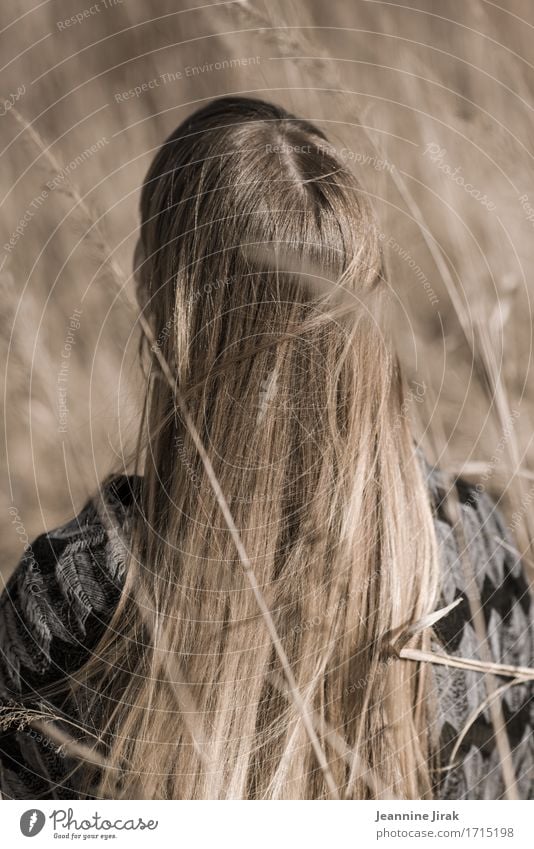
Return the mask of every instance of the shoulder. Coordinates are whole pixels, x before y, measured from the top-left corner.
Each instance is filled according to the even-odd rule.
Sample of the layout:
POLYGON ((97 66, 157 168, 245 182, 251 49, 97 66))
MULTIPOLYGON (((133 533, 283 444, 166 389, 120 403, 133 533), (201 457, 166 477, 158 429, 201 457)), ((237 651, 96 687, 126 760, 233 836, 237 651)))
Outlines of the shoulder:
POLYGON ((104 628, 119 598, 127 564, 128 553, 121 539, 110 532, 105 512, 123 527, 136 501, 140 478, 121 476, 108 479, 102 484, 98 495, 90 499, 78 515, 63 525, 39 536, 26 549, 17 567, 9 579, 0 598, 0 690, 21 693, 46 684, 61 676, 68 669, 81 663, 90 644, 104 628))
POLYGON ((531 597, 520 556, 512 532, 507 526, 499 501, 492 498, 483 485, 472 484, 460 478, 447 478, 443 472, 426 464, 426 475, 434 516, 434 524, 441 555, 443 584, 445 588, 454 580, 457 586, 471 582, 478 592, 488 619, 492 609, 503 617, 515 603, 527 618, 531 612, 531 597))
MULTIPOLYGON (((457 606, 434 626, 434 651, 468 659, 490 659, 495 662, 519 666, 531 666, 534 661, 534 610, 519 554, 498 503, 483 488, 459 479, 447 480, 443 472, 427 467, 427 482, 431 497, 441 562, 441 594, 439 608, 460 600, 457 606), (475 596, 483 609, 485 628, 485 648, 481 646, 475 631, 470 600, 475 596)), ((438 704, 435 729, 440 741, 440 755, 445 772, 440 791, 441 798, 499 798, 504 791, 484 676, 473 671, 433 666, 437 690, 438 704), (451 769, 452 754, 457 766, 451 769)), ((533 687, 529 684, 509 686, 509 679, 501 679, 496 686, 503 686, 501 702, 521 798, 529 798, 533 790, 525 766, 531 771, 534 762, 533 707, 533 687)))

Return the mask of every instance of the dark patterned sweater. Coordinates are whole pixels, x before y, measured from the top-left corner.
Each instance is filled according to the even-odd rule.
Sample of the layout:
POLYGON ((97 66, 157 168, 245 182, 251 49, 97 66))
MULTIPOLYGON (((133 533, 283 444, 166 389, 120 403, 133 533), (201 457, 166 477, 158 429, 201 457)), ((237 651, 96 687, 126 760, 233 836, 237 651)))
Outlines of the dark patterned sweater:
MULTIPOLYGON (((27 549, 0 598, 0 705, 11 706, 23 697, 39 699, 48 686, 79 669, 99 640, 117 604, 127 567, 122 543, 105 529, 92 499, 77 517, 57 530, 42 535, 27 549)), ((534 612, 520 562, 513 551, 503 520, 489 497, 460 482, 457 486, 468 554, 483 605, 490 654, 495 662, 531 667, 534 662, 534 612)), ((498 799, 504 796, 503 781, 482 673, 433 665, 436 696, 435 733, 440 742, 440 771, 435 796, 444 799, 498 799), (458 738, 467 724, 468 728, 450 766, 458 738)), ((0 787, 3 798, 90 798, 88 786, 76 781, 75 762, 59 747, 33 728, 13 726, 0 733, 0 787)), ((442 567, 442 607, 461 597, 462 601, 436 625, 433 649, 468 658, 481 657, 466 595, 467 581, 459 555, 459 546, 444 507, 444 484, 438 472, 427 470, 427 480, 432 499, 442 567)), ((501 701, 520 799, 534 799, 534 686, 524 683, 503 690, 501 701)), ((106 500, 112 500, 119 524, 124 525, 132 511, 140 478, 118 477, 104 486, 106 500)), ((495 678, 499 687, 511 679, 495 678)))

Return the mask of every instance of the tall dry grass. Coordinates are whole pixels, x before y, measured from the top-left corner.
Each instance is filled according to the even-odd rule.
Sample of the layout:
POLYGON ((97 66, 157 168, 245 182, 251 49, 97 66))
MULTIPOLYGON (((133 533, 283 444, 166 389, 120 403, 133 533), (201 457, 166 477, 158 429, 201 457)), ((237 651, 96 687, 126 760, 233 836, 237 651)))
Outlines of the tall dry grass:
MULTIPOLYGON (((349 158, 366 190, 372 194, 382 226, 396 308, 399 343, 408 372, 424 389, 424 403, 413 404, 413 414, 420 414, 428 452, 449 471, 484 476, 484 485, 501 499, 527 560, 534 492, 532 475, 531 284, 532 223, 527 204, 534 203, 532 156, 532 12, 528 3, 508 3, 505 9, 482 2, 443 4, 426 1, 418 11, 397 3, 316 3, 269 4, 223 3, 203 10, 187 4, 124 2, 65 28, 58 4, 38 4, 24 12, 12 1, 2 8, 2 97, 8 100, 23 89, 15 107, 46 140, 60 167, 75 163, 69 175, 96 216, 116 261, 128 278, 135 235, 138 189, 145 169, 160 139, 201 100, 229 92, 252 92, 275 100, 317 121, 349 158), (490 210, 443 171, 443 162, 489 200, 490 210), (136 98, 116 99, 123 91, 155 81, 136 98), (430 143, 447 152, 439 162, 424 152, 430 143), (97 152, 76 163, 82 153, 100 142, 97 152)), ((33 214, 11 251, 1 250, 2 346, 5 391, 2 568, 6 574, 20 556, 21 542, 72 514, 112 465, 119 466, 136 430, 139 390, 132 322, 86 234, 85 218, 61 182, 43 198, 52 168, 8 110, 2 110, 2 170, 1 245, 6 244, 29 209, 33 214), (58 433, 58 382, 73 309, 82 310, 68 364, 66 433, 58 433), (18 510, 17 523, 7 511, 13 503, 18 510)), ((69 5, 69 16, 89 8, 81 2, 69 5)))

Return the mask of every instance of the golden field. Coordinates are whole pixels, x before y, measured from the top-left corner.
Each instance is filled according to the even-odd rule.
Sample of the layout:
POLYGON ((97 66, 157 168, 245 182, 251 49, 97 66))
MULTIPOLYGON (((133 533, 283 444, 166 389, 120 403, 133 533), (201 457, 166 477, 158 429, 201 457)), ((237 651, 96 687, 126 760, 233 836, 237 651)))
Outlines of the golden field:
POLYGON ((422 433, 427 453, 449 472, 483 477, 484 485, 500 499, 528 562, 534 479, 531 297, 534 293, 534 170, 533 166, 534 6, 528 2, 365 2, 358 0, 198 4, 132 0, 62 3, 2 3, 0 121, 1 139, 0 290, 4 389, 1 563, 4 576, 15 566, 25 542, 74 514, 106 473, 122 467, 134 441, 140 409, 141 379, 137 363, 138 332, 130 277, 140 184, 157 145, 194 107, 216 96, 238 92, 271 99, 316 122, 339 148, 374 201, 386 250, 399 350, 412 386, 410 412, 422 433))

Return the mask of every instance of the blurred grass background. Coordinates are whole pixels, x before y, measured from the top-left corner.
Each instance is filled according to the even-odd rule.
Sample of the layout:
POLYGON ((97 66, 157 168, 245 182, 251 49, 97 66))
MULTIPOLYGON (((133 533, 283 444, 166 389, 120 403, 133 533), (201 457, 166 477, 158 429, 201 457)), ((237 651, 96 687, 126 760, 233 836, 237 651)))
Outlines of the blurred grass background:
POLYGON ((532 430, 534 394, 531 371, 534 228, 534 171, 533 167, 534 5, 526 0, 502 3, 425 0, 405 3, 355 0, 199 4, 161 0, 20 3, 4 0, 1 12, 1 106, 0 315, 4 389, 1 569, 6 576, 21 555, 22 542, 74 515, 105 474, 121 467, 136 435, 142 385, 138 367, 135 316, 118 296, 86 218, 68 186, 74 183, 97 219, 115 260, 129 278, 136 235, 139 185, 158 144, 192 109, 213 97, 237 92, 271 99, 316 122, 344 154, 374 201, 388 257, 399 345, 409 379, 421 387, 424 404, 411 404, 419 416, 428 453, 452 473, 485 474, 483 486, 500 496, 509 521, 515 509, 528 524, 534 493, 532 430), (57 170, 15 116, 15 108, 40 136, 59 166, 57 170), (79 328, 69 321, 78 309, 79 328))

